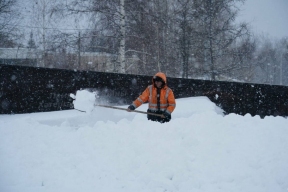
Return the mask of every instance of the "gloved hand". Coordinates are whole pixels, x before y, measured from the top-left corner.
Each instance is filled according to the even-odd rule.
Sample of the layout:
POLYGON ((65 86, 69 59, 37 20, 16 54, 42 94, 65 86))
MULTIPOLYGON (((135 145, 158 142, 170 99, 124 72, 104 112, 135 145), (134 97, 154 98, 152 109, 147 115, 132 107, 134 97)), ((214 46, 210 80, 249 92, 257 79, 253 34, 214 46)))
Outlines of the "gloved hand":
POLYGON ((135 108, 133 105, 129 105, 131 106, 128 106, 127 111, 131 111, 136 109, 135 108))
POLYGON ((170 120, 171 118, 171 114, 167 111, 165 110, 163 113, 163 117, 170 120))

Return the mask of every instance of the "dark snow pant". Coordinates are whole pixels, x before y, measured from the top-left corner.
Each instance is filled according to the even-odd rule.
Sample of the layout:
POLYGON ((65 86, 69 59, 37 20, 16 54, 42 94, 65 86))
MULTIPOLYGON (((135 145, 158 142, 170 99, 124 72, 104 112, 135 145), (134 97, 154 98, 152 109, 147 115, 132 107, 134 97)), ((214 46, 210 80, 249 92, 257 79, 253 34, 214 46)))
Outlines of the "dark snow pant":
MULTIPOLYGON (((164 118, 150 114, 147 114, 147 116, 148 120, 155 121, 162 123, 169 122, 171 119, 171 114, 169 117, 165 118, 164 118)), ((161 114, 159 115, 163 114, 163 111, 153 111, 148 109, 147 111, 148 113, 161 114)))

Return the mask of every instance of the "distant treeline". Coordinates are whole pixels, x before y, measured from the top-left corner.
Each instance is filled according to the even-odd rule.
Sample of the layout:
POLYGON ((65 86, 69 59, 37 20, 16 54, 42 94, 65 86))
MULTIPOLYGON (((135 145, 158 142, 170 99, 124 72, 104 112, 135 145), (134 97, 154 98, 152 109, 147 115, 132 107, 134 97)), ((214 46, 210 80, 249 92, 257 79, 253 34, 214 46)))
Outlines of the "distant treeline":
POLYGON ((39 54, 37 62, 32 65, 40 67, 98 71, 105 72, 112 72, 126 74, 151 75, 158 71, 162 71, 172 77, 227 81, 232 81, 278 85, 288 85, 288 37, 276 40, 256 35, 252 33, 247 23, 235 22, 241 13, 239 8, 244 0, 188 0, 184 1, 166 0, 145 1, 141 0, 129 0, 81 1, 77 0, 63 1, 52 0, 30 1, 25 10, 30 17, 26 16, 27 25, 19 24, 24 22, 12 23, 23 10, 17 8, 16 0, 0 1, 0 16, 4 18, 0 23, 0 47, 36 49, 39 54), (95 58, 96 54, 102 54, 102 56, 95 58), (78 28, 83 25, 87 27, 78 28))

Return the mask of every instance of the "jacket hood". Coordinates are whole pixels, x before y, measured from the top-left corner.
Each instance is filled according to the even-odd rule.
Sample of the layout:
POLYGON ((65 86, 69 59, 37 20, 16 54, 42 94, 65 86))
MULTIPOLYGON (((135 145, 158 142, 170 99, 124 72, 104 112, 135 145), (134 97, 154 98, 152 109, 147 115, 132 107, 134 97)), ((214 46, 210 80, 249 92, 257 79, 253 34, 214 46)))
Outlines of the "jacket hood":
POLYGON ((166 76, 164 73, 160 72, 159 72, 155 74, 152 79, 153 85, 154 83, 154 77, 158 76, 159 77, 164 81, 165 85, 167 85, 167 81, 166 76))

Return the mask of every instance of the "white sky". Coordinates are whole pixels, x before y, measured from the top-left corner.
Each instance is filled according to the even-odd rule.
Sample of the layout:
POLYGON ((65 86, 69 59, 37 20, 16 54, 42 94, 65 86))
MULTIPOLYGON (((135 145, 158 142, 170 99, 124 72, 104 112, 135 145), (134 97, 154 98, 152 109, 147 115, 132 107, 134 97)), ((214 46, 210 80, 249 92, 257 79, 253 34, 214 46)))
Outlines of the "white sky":
POLYGON ((253 31, 259 34, 270 35, 268 36, 279 38, 288 37, 288 0, 247 0, 242 8, 242 12, 240 13, 239 20, 244 20, 249 23, 253 29, 253 31))
MULTIPOLYGON (((96 107, 89 113, 84 113, 74 110, 40 113, 9 115, 0 115, 0 192, 6 192, 132 192, 189 192, 283 192, 288 190, 288 139, 288 119, 281 117, 266 117, 262 119, 258 116, 229 114, 224 116, 219 108, 206 97, 176 99, 177 106, 173 113, 171 122, 162 124, 146 120, 146 115, 107 108, 96 107)), ((83 109, 91 110, 89 105, 95 103, 90 100, 90 93, 76 95, 76 103, 82 103, 83 109)), ((141 105, 137 110, 146 111, 148 106, 141 105)))

